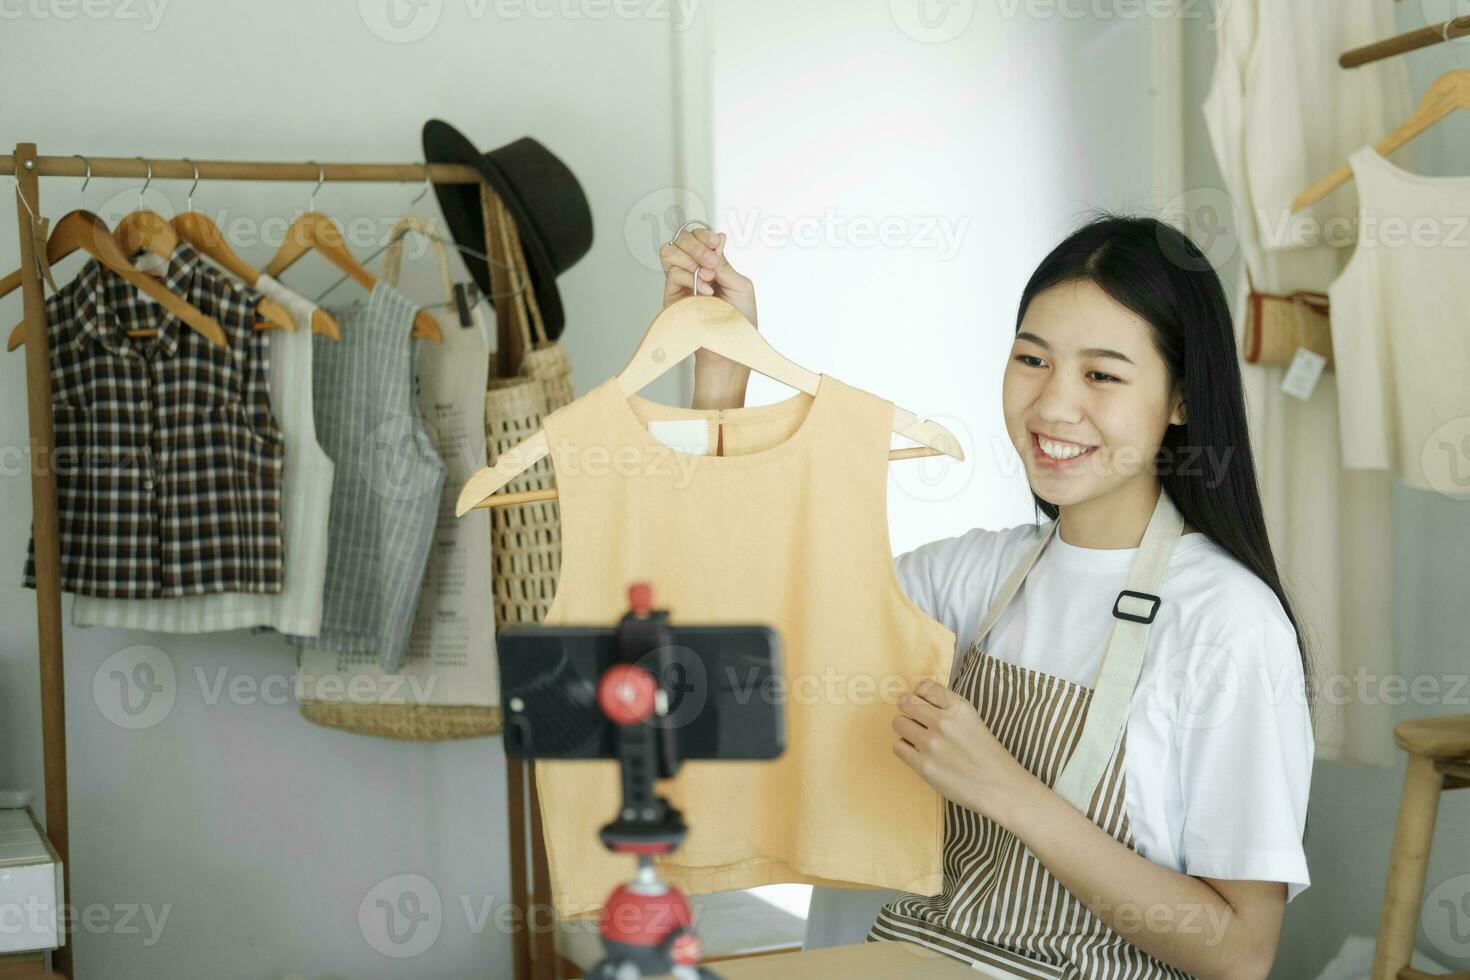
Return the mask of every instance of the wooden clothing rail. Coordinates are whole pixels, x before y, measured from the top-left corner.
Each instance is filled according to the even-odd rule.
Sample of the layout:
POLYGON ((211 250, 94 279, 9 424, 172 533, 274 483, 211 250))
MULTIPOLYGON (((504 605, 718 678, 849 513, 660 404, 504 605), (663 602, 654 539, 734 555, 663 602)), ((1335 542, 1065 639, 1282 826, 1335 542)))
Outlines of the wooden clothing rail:
POLYGON ((478 183, 480 174, 471 166, 459 164, 386 163, 348 163, 224 161, 150 158, 146 161, 133 157, 35 156, 33 144, 19 144, 14 155, 0 155, 0 171, 21 176, 20 170, 37 176, 85 177, 90 162, 92 177, 145 178, 151 165, 153 179, 193 179, 196 164, 200 180, 263 181, 291 181, 314 182, 321 176, 328 182, 415 182, 430 177, 434 183, 478 183))
POLYGON ((1407 32, 1344 52, 1338 59, 1341 68, 1354 68, 1422 48, 1443 43, 1470 34, 1470 15, 1462 15, 1443 22, 1407 32))
MULTIPOLYGON (((478 170, 463 164, 273 162, 38 155, 35 143, 18 143, 11 155, 0 155, 0 174, 15 175, 24 314, 27 393, 42 724, 46 835, 62 861, 64 900, 71 905, 65 712, 60 580, 59 513, 53 459, 54 438, 45 298, 36 260, 40 227, 31 216, 41 216, 39 177, 86 177, 97 177, 146 178, 150 167, 153 179, 195 179, 220 181, 387 182, 481 183, 478 170)), ((526 819, 539 817, 531 767, 507 758, 512 900, 525 913, 534 912, 533 896, 543 896, 549 908, 549 872, 538 834, 534 841, 532 867, 536 882, 528 889, 526 819)), ((521 980, 555 975, 552 931, 532 927, 538 916, 524 914, 512 937, 515 977, 521 980)), ((53 968, 67 978, 74 976, 69 924, 64 915, 59 925, 64 943, 53 953, 53 968)), ((487 228, 486 254, 491 256, 491 273, 509 267, 506 243, 487 228)), ((518 304, 505 304, 496 316, 522 317, 518 304)), ((523 337, 530 326, 512 322, 511 337, 523 337)))

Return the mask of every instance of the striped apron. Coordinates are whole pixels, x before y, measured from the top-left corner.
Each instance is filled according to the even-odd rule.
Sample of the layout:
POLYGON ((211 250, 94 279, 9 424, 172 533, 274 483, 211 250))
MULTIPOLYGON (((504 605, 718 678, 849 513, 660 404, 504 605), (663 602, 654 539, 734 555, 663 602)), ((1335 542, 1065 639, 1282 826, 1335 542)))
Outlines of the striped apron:
MULTIPOLYGON (((980 646, 1049 541, 1059 522, 1052 521, 1035 547, 1003 583, 950 687, 975 705, 983 721, 1005 748, 1027 769, 1130 850, 1136 850, 1125 805, 1124 749, 1127 716, 1169 557, 1182 531, 1182 517, 1163 491, 1114 610, 1114 624, 1097 678, 1091 688, 1060 677, 1022 667, 986 654, 980 646)), ((1148 980, 1189 976, 1155 959, 1104 924, 1067 890, 1014 834, 966 807, 946 802, 943 886, 938 895, 927 897, 905 893, 883 907, 866 939, 908 941, 1007 976, 1045 980, 1148 980)))

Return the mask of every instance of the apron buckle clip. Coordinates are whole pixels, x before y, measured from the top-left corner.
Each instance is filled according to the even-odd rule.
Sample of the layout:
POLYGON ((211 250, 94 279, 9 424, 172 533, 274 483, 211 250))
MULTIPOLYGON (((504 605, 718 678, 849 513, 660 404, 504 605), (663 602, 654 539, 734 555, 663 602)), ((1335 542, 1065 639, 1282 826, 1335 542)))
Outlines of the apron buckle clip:
MULTIPOLYGON (((1123 619, 1147 625, 1153 622, 1161 603, 1161 596, 1124 589, 1120 592, 1113 608, 1113 617, 1123 619), (1150 604, 1147 614, 1123 611, 1121 605, 1125 597, 1144 601, 1150 604)), ((1133 602, 1135 609, 1138 604, 1133 602)))

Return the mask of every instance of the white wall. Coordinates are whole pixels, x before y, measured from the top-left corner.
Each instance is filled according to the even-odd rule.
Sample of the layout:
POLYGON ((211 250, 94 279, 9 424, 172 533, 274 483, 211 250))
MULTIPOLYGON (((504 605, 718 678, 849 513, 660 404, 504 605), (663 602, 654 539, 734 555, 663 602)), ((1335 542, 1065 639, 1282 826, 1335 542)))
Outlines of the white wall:
MULTIPOLYGON (((295 970, 308 977, 502 977, 508 970, 510 937, 494 925, 507 895, 503 758, 498 738, 439 745, 401 744, 318 728, 300 718, 288 694, 294 657, 282 641, 241 632, 196 638, 65 629, 73 895, 111 931, 75 933, 77 976, 113 980, 167 976, 274 978, 295 970), (93 696, 93 677, 109 654, 135 644, 155 645, 170 657, 177 677, 177 702, 162 723, 130 732, 107 721, 93 696), (428 878, 442 899, 442 931, 430 950, 412 961, 388 960, 367 943, 358 923, 359 906, 376 884, 405 873, 428 878), (264 688, 273 703, 207 702, 220 673, 264 688), (142 916, 124 924, 124 907, 138 904, 168 918, 156 944, 142 916)), ((142 2, 88 5, 31 0, 0 5, 0 145, 34 141, 42 153, 234 159, 412 161, 421 158, 419 128, 432 115, 449 119, 486 150, 531 133, 579 174, 595 213, 593 252, 562 279, 570 326, 565 335, 581 392, 617 369, 658 307, 658 278, 632 255, 623 231, 637 201, 674 175, 671 24, 658 18, 532 17, 526 5, 433 0, 398 32, 384 27, 386 2, 317 4, 270 0, 242 4, 165 2, 156 18, 142 2)), ((19 587, 30 513, 23 356, 0 356, 0 557, 0 785, 41 786, 34 592, 19 587)), ((309 184, 202 184, 194 206, 240 219, 291 218, 306 202, 309 184)), ((381 237, 420 189, 412 185, 327 185, 317 208, 344 221, 356 218, 381 237)), ((79 205, 80 180, 43 179, 42 209, 52 219, 79 205)), ((86 193, 89 208, 133 206, 137 181, 95 181, 86 193)), ((7 190, 0 205, 0 271, 17 267, 13 196, 7 190)), ((308 260, 286 278, 312 295, 335 278, 322 261, 308 260)), ((150 203, 166 208, 156 188, 182 208, 186 183, 165 180, 149 190, 150 203)), ((262 266, 274 249, 253 239, 235 241, 243 258, 262 266)), ((410 293, 435 282, 430 259, 414 265, 410 293)), ((5 331, 22 315, 18 293, 0 302, 5 331)), ((63 282, 81 262, 73 258, 56 270, 63 282)), ((417 209, 435 215, 432 196, 417 209)), ((352 299, 350 283, 332 298, 352 299)))
MULTIPOLYGON (((1313 885, 1289 905, 1273 979, 1300 980, 1316 976, 1349 935, 1375 937, 1404 770, 1404 754, 1398 751, 1395 767, 1380 769, 1319 760, 1314 768, 1306 847, 1313 885)), ((1470 505, 1398 485, 1394 490, 1393 513, 1396 608, 1394 630, 1397 671, 1411 687, 1421 677, 1446 694, 1442 704, 1416 704, 1410 701, 1395 708, 1395 719, 1470 712, 1470 690, 1464 687, 1470 662, 1470 614, 1463 600, 1470 576, 1470 505)), ((1186 174, 1188 187, 1218 187, 1222 184, 1199 112, 1214 62, 1216 38, 1205 19, 1186 20, 1186 174)), ((1470 794, 1462 792, 1443 796, 1425 893, 1444 885, 1464 896, 1470 885, 1470 794)), ((1444 176, 1470 174, 1470 117, 1460 113, 1445 120, 1414 142, 1416 172, 1444 176)), ((1451 968, 1470 968, 1465 932, 1470 908, 1452 908, 1435 903, 1428 905, 1417 941, 1420 951, 1451 968)), ((1467 44, 1459 42, 1407 54, 1416 100, 1440 72, 1465 65, 1467 44)), ((1397 4, 1398 30, 1409 31, 1456 14, 1451 3, 1428 0, 1421 4, 1397 4)), ((1221 272, 1229 281, 1239 274, 1237 263, 1221 272)))
MULTIPOLYGON (((791 4, 762 0, 718 7, 710 45, 716 201, 706 202, 740 267, 757 280, 762 330, 786 356, 944 423, 965 445, 964 464, 938 459, 896 463, 890 470, 890 525, 895 552, 979 526, 998 528, 1036 519, 1021 464, 1004 432, 999 386, 1022 288, 1037 264, 1093 208, 1148 208, 1155 200, 1150 90, 1152 21, 1149 17, 1118 19, 1007 15, 1005 4, 791 4)), ((791 393, 783 385, 754 376, 749 402, 773 401, 791 393)))
MULTIPOLYGON (((1141 18, 1121 25, 1004 15, 988 5, 745 3, 716 7, 697 38, 714 148, 714 195, 706 200, 673 188, 670 197, 729 236, 727 254, 758 286, 760 329, 780 351, 804 367, 839 378, 946 426, 963 443, 965 461, 934 458, 893 463, 888 486, 890 540, 894 554, 978 526, 1000 528, 1036 519, 1023 468, 1005 434, 999 387, 1021 290, 1034 267, 1090 207, 1146 207, 1155 197, 1149 82, 1153 22, 1141 18), (1111 80, 1106 93, 1080 80, 1098 74, 1111 80)), ((781 383, 753 374, 747 404, 777 401, 793 393, 781 383)), ((796 902, 807 886, 782 886, 777 892, 796 902)))

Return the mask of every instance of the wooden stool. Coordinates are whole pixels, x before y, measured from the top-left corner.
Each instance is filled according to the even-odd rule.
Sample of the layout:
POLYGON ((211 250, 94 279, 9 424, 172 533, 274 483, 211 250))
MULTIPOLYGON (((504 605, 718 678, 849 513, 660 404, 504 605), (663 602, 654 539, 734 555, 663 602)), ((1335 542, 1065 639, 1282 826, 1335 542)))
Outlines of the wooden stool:
POLYGON ((1423 897, 1424 885, 1441 791, 1470 787, 1470 715, 1417 719, 1401 723, 1395 727, 1395 742, 1410 755, 1392 848, 1392 852, 1370 980, 1470 980, 1470 972, 1458 972, 1443 978, 1414 969, 1410 965, 1423 897))

